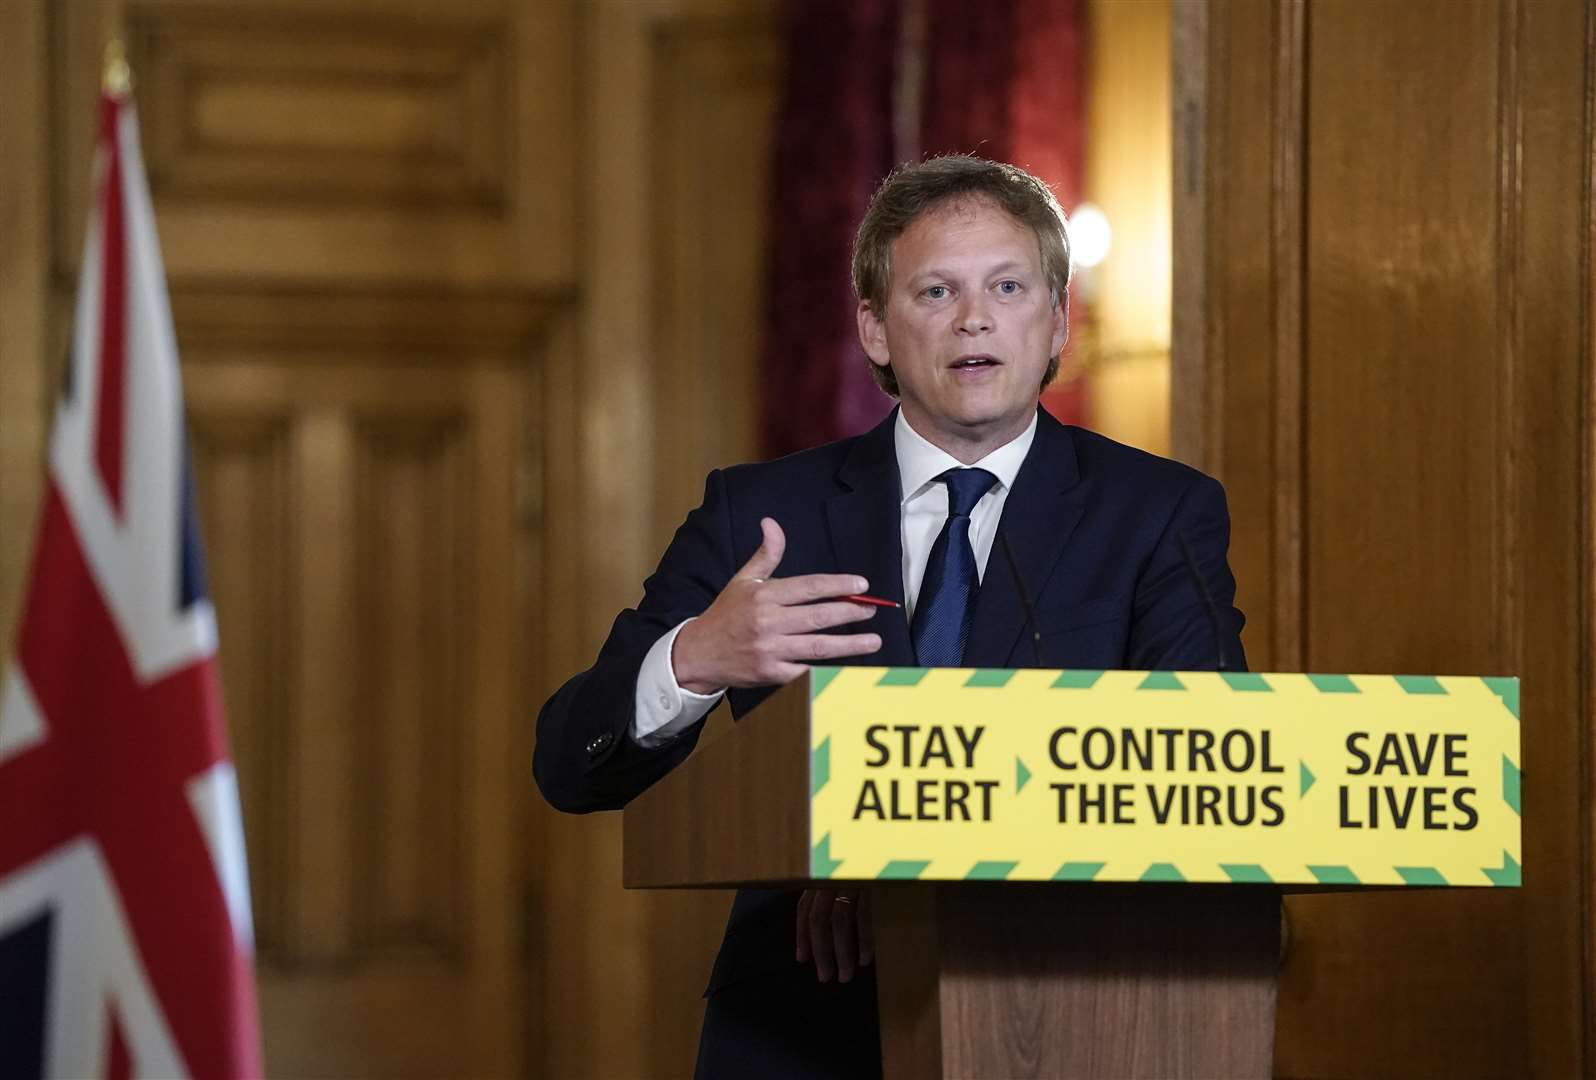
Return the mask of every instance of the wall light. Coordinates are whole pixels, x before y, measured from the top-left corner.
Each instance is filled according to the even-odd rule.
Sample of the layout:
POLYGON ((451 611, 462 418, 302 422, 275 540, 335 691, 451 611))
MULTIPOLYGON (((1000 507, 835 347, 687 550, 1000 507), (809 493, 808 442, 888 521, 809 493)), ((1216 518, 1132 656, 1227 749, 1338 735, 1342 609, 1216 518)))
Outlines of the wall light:
POLYGON ((1068 215, 1068 231, 1070 236, 1072 261, 1078 269, 1089 270, 1099 265, 1108 255, 1112 241, 1112 232, 1108 219, 1101 208, 1090 202, 1084 202, 1068 215))

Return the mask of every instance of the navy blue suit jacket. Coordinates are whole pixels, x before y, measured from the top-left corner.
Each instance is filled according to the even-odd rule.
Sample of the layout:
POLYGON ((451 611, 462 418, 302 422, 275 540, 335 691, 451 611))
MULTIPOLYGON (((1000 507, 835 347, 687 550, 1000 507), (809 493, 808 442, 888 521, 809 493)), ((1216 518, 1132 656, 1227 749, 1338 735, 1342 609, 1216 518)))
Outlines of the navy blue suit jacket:
MULTIPOLYGON (((1000 523, 1037 610, 1042 664, 1051 668, 1196 670, 1214 668, 1221 652, 1234 670, 1245 666, 1239 635, 1244 618, 1233 606, 1235 583, 1226 559, 1230 526, 1223 490, 1216 481, 1187 466, 1136 450, 1082 429, 1061 425, 1044 411, 1032 446, 1008 496, 1000 523), (1176 538, 1184 534, 1219 612, 1219 642, 1176 538)), ((902 601, 901 496, 891 417, 866 434, 772 461, 717 470, 708 477, 703 504, 689 514, 644 588, 641 604, 619 614, 594 666, 567 681, 545 704, 538 719, 534 771, 541 792, 556 809, 579 812, 620 808, 686 757, 698 739, 698 727, 661 748, 645 749, 629 739, 638 671, 651 645, 680 621, 701 614, 761 544, 760 518, 770 516, 782 525, 788 545, 777 576, 842 572, 864 574, 874 595, 902 601)), ((792 964, 796 893, 745 889, 737 897, 710 991, 746 975, 792 964)), ((1022 603, 999 551, 993 549, 975 607, 964 663, 972 667, 1033 666, 1022 603)), ((838 631, 874 630, 883 638, 880 652, 839 663, 912 666, 915 660, 904 610, 884 609, 868 621, 838 631)), ((734 717, 741 718, 773 690, 733 689, 727 695, 734 717)))

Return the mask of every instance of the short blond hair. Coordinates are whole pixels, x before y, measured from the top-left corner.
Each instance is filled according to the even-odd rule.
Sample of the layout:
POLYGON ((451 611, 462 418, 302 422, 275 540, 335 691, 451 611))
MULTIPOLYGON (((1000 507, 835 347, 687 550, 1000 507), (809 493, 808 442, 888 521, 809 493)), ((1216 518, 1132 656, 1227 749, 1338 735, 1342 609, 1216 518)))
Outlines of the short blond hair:
MULTIPOLYGON (((852 281, 856 298, 864 302, 878 319, 886 318, 893 244, 922 214, 951 201, 971 198, 988 199, 1036 235, 1043 269, 1054 305, 1066 302, 1071 273, 1070 243, 1064 215, 1050 188, 1042 180, 1016 166, 967 155, 945 155, 894 168, 876 191, 857 231, 852 254, 852 281)), ((867 361, 872 377, 888 395, 899 397, 898 381, 890 366, 867 361)), ((1051 357, 1041 385, 1045 388, 1058 374, 1059 356, 1051 357)))

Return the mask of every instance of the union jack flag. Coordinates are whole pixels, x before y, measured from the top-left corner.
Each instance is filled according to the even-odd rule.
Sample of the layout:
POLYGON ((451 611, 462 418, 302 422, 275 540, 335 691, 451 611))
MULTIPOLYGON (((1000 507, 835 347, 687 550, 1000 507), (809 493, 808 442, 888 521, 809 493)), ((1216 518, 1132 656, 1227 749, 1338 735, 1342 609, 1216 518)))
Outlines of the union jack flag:
POLYGON ((47 482, 20 631, 0 701, 0 1074, 25 1077, 256 1076, 262 1068, 253 976, 253 935, 236 777, 229 756, 215 664, 216 620, 207 594, 188 459, 176 345, 133 107, 119 96, 106 95, 95 162, 95 199, 82 263, 69 368, 49 444, 47 482))

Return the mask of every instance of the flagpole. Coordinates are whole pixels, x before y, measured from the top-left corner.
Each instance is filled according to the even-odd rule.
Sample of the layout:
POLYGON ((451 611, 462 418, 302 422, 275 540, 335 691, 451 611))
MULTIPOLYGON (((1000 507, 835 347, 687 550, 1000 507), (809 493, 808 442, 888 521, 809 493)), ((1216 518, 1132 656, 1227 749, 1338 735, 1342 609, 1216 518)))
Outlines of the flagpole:
POLYGON ((119 38, 113 38, 105 45, 102 68, 102 91, 106 96, 120 101, 127 98, 132 88, 132 76, 123 41, 119 38))

